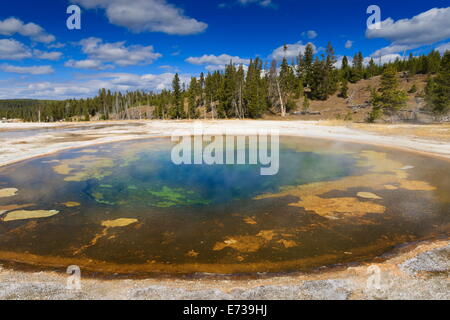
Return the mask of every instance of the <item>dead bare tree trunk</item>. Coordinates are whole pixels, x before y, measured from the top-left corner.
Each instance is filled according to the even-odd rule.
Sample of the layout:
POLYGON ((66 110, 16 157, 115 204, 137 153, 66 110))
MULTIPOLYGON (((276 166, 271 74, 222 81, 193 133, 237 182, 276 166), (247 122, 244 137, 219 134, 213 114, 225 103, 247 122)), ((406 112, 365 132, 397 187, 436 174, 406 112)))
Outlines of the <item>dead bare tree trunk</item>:
POLYGON ((284 117, 286 116, 286 110, 285 106, 283 102, 282 94, 278 79, 276 79, 277 88, 279 97, 281 113, 281 116, 284 117))

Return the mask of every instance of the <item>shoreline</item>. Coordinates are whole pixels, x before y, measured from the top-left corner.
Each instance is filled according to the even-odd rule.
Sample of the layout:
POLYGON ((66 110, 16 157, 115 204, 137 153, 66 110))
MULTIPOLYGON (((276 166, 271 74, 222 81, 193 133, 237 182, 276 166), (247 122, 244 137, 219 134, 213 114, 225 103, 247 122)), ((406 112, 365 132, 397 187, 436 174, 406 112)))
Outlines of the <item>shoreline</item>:
MULTIPOLYGON (((135 279, 125 278, 106 280, 101 278, 89 277, 82 279, 85 290, 79 292, 65 289, 66 276, 62 272, 50 271, 34 272, 0 267, 0 299, 29 298, 42 291, 47 293, 36 299, 50 299, 56 297, 64 299, 78 298, 109 299, 169 299, 173 296, 182 299, 206 299, 211 296, 220 299, 243 299, 247 296, 261 294, 261 290, 265 292, 261 298, 283 299, 296 298, 285 295, 295 291, 298 298, 334 298, 357 299, 378 298, 393 299, 403 294, 405 298, 412 297, 426 298, 427 294, 423 290, 430 290, 435 296, 450 300, 449 261, 433 262, 431 266, 428 262, 417 259, 422 255, 431 255, 440 250, 450 250, 450 240, 446 237, 401 245, 386 253, 369 261, 357 262, 335 266, 325 267, 321 270, 299 274, 271 275, 259 279, 215 279, 201 276, 197 279, 135 279), (364 282, 367 278, 367 267, 371 265, 375 265, 381 269, 388 280, 395 283, 376 293, 364 291, 364 282), (412 265, 413 272, 400 266, 407 262, 412 265)), ((50 128, 56 128, 54 132, 46 132, 24 137, 9 139, 0 148, 0 168, 19 162, 56 153, 67 150, 117 142, 164 137, 175 130, 190 128, 196 121, 124 121, 70 124, 76 131, 57 131, 66 128, 66 124, 57 123, 50 128)), ((280 135, 317 139, 323 139, 391 148, 450 161, 450 143, 425 139, 413 140, 409 137, 399 136, 390 136, 349 128, 345 126, 332 126, 315 122, 296 121, 210 120, 201 122, 204 129, 220 127, 238 131, 243 127, 271 129, 280 129, 280 135)), ((0 141, 3 133, 24 130, 49 129, 48 124, 15 124, 11 126, 0 124, 0 141)))
MULTIPOLYGON (((13 124, 18 125, 4 131, 4 124, 0 124, 0 141, 7 145, 0 148, 0 168, 19 162, 34 158, 42 157, 68 150, 118 142, 156 138, 171 137, 167 133, 179 129, 190 129, 197 121, 189 121, 185 120, 175 121, 146 121, 135 120, 123 122, 116 121, 110 122, 99 122, 92 125, 67 123, 58 123, 51 128, 64 129, 69 126, 77 131, 49 132, 42 133, 28 141, 23 138, 8 139, 8 141, 1 141, 3 132, 15 132, 21 130, 38 130, 43 128, 34 123, 24 127, 27 123, 13 124), (39 142, 37 138, 54 138, 58 135, 77 135, 86 134, 94 136, 91 140, 85 141, 81 140, 68 142, 54 142, 53 145, 39 142), (115 127, 123 128, 127 126, 131 125, 132 133, 113 132, 113 136, 108 130, 115 127), (89 129, 94 126, 101 126, 100 129, 89 129), (29 148, 21 148, 16 145, 21 145, 29 148), (30 148, 38 149, 31 153, 30 148), (84 131, 78 129, 88 126, 84 131), (132 126, 138 123, 142 126, 132 126)), ((247 126, 257 123, 257 125, 249 128, 256 129, 262 128, 280 130, 280 136, 286 136, 321 139, 331 141, 354 143, 394 149, 407 152, 412 152, 426 156, 435 157, 445 161, 450 161, 450 142, 437 141, 430 139, 411 139, 410 137, 381 135, 376 133, 358 130, 343 126, 322 125, 319 121, 278 121, 266 120, 262 121, 252 120, 208 120, 199 122, 203 124, 204 129, 213 129, 217 125, 222 125, 223 130, 238 131, 247 126), (314 130, 309 132, 300 131, 305 129, 314 130)), ((49 124, 44 123, 44 128, 49 124)))
POLYGON ((0 267, 0 300, 15 299, 91 299, 124 300, 128 299, 147 300, 207 300, 212 299, 263 300, 267 299, 280 300, 324 300, 333 299, 337 300, 384 299, 435 299, 446 300, 450 299, 449 262, 444 260, 450 249, 450 241, 440 239, 407 244, 370 262, 366 262, 332 266, 315 272, 271 275, 254 278, 236 279, 226 276, 222 278, 211 275, 176 278, 109 279, 81 276, 81 290, 67 289, 66 284, 69 275, 55 271, 20 271, 0 267), (380 287, 372 288, 368 285, 372 270, 380 274, 380 287), (435 263, 429 264, 430 257, 435 263))

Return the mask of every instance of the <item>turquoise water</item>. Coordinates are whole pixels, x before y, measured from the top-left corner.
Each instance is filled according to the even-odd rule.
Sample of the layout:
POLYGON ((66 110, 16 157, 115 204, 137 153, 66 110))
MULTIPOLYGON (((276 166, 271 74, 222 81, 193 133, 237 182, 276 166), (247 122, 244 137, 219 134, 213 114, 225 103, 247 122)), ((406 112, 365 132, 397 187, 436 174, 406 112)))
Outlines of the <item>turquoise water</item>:
POLYGON ((272 176, 260 176, 261 165, 176 165, 171 162, 170 151, 173 145, 169 139, 160 139, 124 142, 71 150, 46 157, 26 161, 0 169, 0 188, 17 188, 17 195, 0 199, 0 260, 31 264, 37 268, 48 267, 63 268, 70 264, 78 264, 90 271, 133 274, 208 272, 225 273, 308 270, 318 266, 366 259, 383 253, 400 243, 447 234, 449 221, 448 163, 415 155, 357 145, 291 138, 281 138, 279 174, 272 176), (361 155, 368 150, 374 152, 372 156, 386 154, 388 160, 376 160, 394 166, 410 165, 406 178, 397 177, 398 168, 390 168, 377 171, 373 164, 360 165, 361 155), (355 185, 353 177, 374 177, 375 173, 388 181, 396 190, 371 182, 355 185), (35 210, 55 210, 59 213, 50 216, 30 218, 26 215, 35 210), (379 199, 356 197, 357 192, 374 193, 379 199), (414 190, 409 184, 421 180, 421 190, 414 190), (300 186, 309 186, 318 192, 301 189, 284 190, 300 186), (21 210, 20 219, 11 219, 21 210), (342 210, 343 202, 350 203, 342 210))

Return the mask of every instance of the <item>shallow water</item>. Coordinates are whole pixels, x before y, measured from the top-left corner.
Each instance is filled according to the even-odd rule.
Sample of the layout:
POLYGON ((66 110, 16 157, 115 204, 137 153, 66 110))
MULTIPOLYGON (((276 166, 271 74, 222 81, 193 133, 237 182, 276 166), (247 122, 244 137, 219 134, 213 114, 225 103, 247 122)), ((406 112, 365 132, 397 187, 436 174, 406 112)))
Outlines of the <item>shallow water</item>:
POLYGON ((73 263, 89 271, 130 274, 174 274, 200 272, 219 273, 237 273, 307 271, 320 266, 371 259, 402 243, 448 234, 450 223, 450 163, 414 154, 354 144, 285 137, 281 141, 279 174, 272 176, 260 176, 260 165, 174 165, 170 158, 172 143, 164 138, 108 144, 63 152, 50 156, 26 161, 0 169, 0 195, 2 189, 16 188, 18 194, 0 198, 0 260, 20 262, 34 266, 64 268, 73 263))

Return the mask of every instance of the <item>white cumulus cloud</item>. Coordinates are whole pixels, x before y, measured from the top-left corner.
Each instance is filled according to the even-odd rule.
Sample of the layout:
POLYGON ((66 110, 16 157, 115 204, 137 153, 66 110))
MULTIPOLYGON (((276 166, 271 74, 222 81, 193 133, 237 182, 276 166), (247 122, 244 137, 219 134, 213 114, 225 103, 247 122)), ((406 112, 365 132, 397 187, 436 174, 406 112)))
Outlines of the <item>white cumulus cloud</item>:
MULTIPOLYGON (((279 47, 273 51, 269 58, 277 60, 281 60, 285 57, 288 59, 299 57, 300 54, 304 54, 307 44, 303 44, 302 42, 297 42, 299 43, 291 44, 287 44, 287 49, 286 51, 284 45, 279 47)), ((315 53, 317 49, 312 43, 311 43, 315 53)))
POLYGON ((272 0, 238 0, 238 2, 242 5, 246 5, 255 3, 263 7, 268 7, 273 6, 272 0))
POLYGON ((170 4, 165 0, 72 0, 73 3, 79 4, 87 9, 92 9, 99 8, 104 9, 110 23, 127 28, 135 32, 161 32, 175 35, 187 35, 201 33, 207 28, 207 24, 186 16, 182 10, 170 4))
POLYGON ((47 60, 57 61, 58 60, 62 57, 62 53, 57 51, 47 52, 35 49, 33 52, 34 57, 38 59, 47 60))
POLYGON ((32 57, 32 53, 29 48, 24 45, 20 42, 13 39, 0 39, 0 60, 20 60, 32 57))
POLYGON ((381 49, 376 51, 372 56, 380 56, 409 50, 423 46, 428 45, 450 38, 450 7, 446 8, 434 8, 420 14, 409 19, 402 19, 395 21, 391 18, 381 21, 381 29, 367 29, 366 33, 366 37, 370 39, 377 38, 383 38, 392 41, 390 45, 381 49))
POLYGON ((315 39, 318 35, 318 33, 314 30, 309 30, 308 31, 302 32, 301 36, 306 37, 309 39, 315 39))
POLYGON ((445 43, 437 47, 436 50, 443 54, 444 53, 447 51, 450 51, 450 42, 446 43, 445 43))
POLYGON ((122 67, 136 65, 144 65, 151 64, 151 63, 163 56, 159 53, 155 52, 153 46, 146 46, 136 45, 126 46, 124 42, 106 43, 100 38, 91 37, 80 41, 82 52, 86 54, 88 58, 84 60, 70 60, 66 62, 65 66, 76 68, 91 69, 95 69, 99 70, 112 67, 111 63, 122 67), (110 65, 102 65, 105 63, 110 63, 110 65))
POLYGON ((197 65, 215 65, 217 66, 229 64, 231 61, 236 64, 249 64, 251 60, 247 59, 244 59, 237 56, 233 56, 226 54, 222 54, 218 56, 216 55, 205 55, 198 57, 190 57, 186 59, 186 62, 197 65))
POLYGON ((80 60, 74 60, 72 59, 65 62, 64 66, 72 68, 82 69, 95 70, 102 70, 110 68, 114 67, 110 65, 104 65, 101 61, 97 60, 90 59, 80 60))
POLYGON ((19 34, 28 37, 32 40, 37 42, 48 43, 53 42, 56 38, 52 35, 47 33, 43 28, 36 24, 31 22, 25 24, 20 20, 14 17, 10 17, 0 22, 0 35, 11 36, 15 34, 19 34))
MULTIPOLYGON (((171 88, 174 73, 152 74, 111 73, 100 73, 89 78, 77 79, 65 82, 52 82, 48 81, 32 82, 24 82, 12 83, 10 87, 6 86, 0 87, 0 99, 24 98, 45 99, 63 99, 89 97, 96 95, 99 89, 104 88, 114 91, 118 91, 123 92, 137 90, 150 91, 158 91, 171 88)), ((181 74, 180 79, 182 83, 189 83, 191 75, 187 74, 181 74)))
MULTIPOLYGON (((378 65, 382 65, 386 63, 394 62, 398 59, 405 59, 399 54, 388 54, 386 55, 381 56, 374 58, 376 57, 365 57, 363 61, 363 62, 366 67, 369 63, 372 58, 374 62, 374 63, 378 65)), ((334 66, 339 69, 342 67, 342 63, 344 56, 337 56, 337 60, 334 66)), ((353 57, 347 56, 347 58, 349 66, 351 66, 353 61, 353 57)))
POLYGON ((16 66, 8 64, 2 64, 1 66, 0 64, 0 69, 5 72, 12 73, 22 74, 41 75, 49 74, 54 73, 54 71, 52 67, 47 65, 48 66, 25 66, 27 67, 20 66, 16 66))

